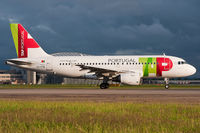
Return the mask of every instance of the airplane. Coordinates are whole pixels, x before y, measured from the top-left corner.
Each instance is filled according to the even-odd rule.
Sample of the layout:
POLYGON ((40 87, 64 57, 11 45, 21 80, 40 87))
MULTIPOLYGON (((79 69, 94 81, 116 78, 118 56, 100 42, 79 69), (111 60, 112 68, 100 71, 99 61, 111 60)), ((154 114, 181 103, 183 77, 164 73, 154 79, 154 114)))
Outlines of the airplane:
POLYGON ((46 53, 27 31, 21 24, 13 23, 10 26, 18 58, 10 59, 6 60, 6 64, 24 69, 45 73, 49 73, 69 77, 77 78, 100 79, 103 81, 100 85, 100 89, 105 89, 109 88, 109 81, 119 82, 123 84, 132 85, 140 85, 143 78, 147 77, 150 78, 164 78, 165 84, 165 88, 168 89, 169 87, 169 78, 173 78, 190 76, 196 73, 196 68, 193 66, 187 63, 184 59, 173 56, 161 55, 138 55, 136 56, 132 55, 122 56, 118 55, 108 56, 94 56, 90 55, 86 56, 82 54, 79 56, 65 56, 51 55, 46 53))

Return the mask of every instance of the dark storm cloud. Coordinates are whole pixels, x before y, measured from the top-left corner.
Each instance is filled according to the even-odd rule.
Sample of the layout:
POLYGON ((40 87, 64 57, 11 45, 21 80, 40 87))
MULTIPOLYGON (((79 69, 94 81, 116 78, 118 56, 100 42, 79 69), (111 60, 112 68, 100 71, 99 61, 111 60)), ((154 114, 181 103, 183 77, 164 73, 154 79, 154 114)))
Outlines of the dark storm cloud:
POLYGON ((167 54, 182 57, 188 60, 188 62, 194 64, 199 70, 200 32, 200 0, 71 0, 33 0, 35 1, 20 0, 14 1, 12 0, 0 1, 0 23, 1 33, 0 31, 1 40, 0 38, 1 59, 10 58, 15 57, 15 50, 12 42, 8 22, 14 22, 21 23, 30 31, 32 35, 48 53, 68 51, 75 51, 92 54, 160 54, 164 52, 167 54))

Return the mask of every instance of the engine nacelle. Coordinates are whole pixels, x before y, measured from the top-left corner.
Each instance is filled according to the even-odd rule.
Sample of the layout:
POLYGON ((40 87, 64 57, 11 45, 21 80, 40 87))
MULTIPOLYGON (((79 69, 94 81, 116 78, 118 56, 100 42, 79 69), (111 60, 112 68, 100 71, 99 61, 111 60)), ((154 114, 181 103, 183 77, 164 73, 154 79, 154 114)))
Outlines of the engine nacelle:
POLYGON ((141 81, 141 77, 142 77, 140 72, 129 72, 127 73, 123 73, 121 74, 112 81, 115 81, 123 83, 121 84, 134 85, 139 85, 141 81))

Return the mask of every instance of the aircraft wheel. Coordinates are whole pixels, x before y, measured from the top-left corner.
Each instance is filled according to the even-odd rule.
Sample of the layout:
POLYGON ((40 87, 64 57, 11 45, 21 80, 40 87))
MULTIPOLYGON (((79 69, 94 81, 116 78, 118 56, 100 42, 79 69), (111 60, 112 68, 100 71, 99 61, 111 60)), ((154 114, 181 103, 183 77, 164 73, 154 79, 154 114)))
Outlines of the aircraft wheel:
POLYGON ((109 84, 107 83, 103 83, 101 84, 100 85, 100 89, 105 89, 109 88, 109 84))
POLYGON ((167 89, 169 89, 169 84, 166 84, 165 87, 167 89))

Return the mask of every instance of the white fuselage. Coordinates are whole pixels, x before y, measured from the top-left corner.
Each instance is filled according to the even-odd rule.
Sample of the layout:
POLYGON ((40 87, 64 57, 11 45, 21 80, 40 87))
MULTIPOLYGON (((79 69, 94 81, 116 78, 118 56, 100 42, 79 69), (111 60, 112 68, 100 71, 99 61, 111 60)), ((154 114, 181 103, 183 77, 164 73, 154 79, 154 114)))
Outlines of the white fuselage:
MULTIPOLYGON (((166 56, 162 55, 158 56, 53 56, 49 55, 49 56, 37 58, 25 58, 15 59, 17 60, 21 60, 31 62, 33 63, 30 65, 21 65, 17 67, 19 67, 36 71, 43 72, 52 73, 69 77, 86 77, 86 78, 91 76, 95 73, 91 72, 91 70, 87 69, 82 69, 79 65, 109 70, 112 70, 121 73, 134 71, 143 73, 141 77, 166 77, 170 78, 175 77, 183 77, 193 75, 196 71, 196 70, 193 66, 188 64, 182 59, 177 57, 171 56, 166 56), (168 59, 172 62, 166 62, 167 58, 168 59), (163 59, 159 62, 158 58, 159 58, 163 59), (160 66, 160 71, 159 69, 160 66)), ((10 65, 14 65, 11 62, 10 65)))

